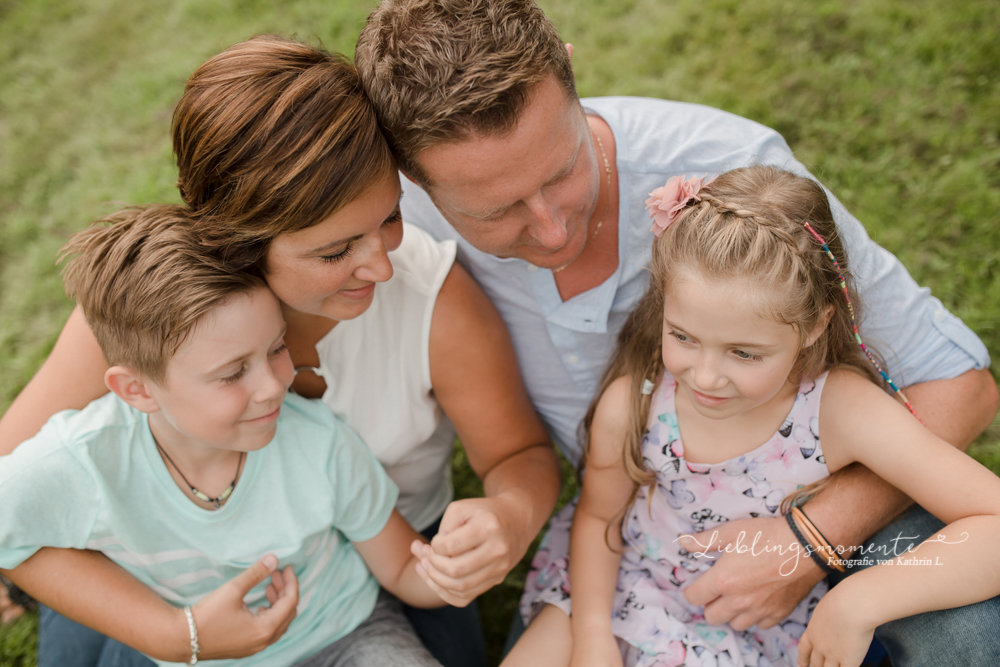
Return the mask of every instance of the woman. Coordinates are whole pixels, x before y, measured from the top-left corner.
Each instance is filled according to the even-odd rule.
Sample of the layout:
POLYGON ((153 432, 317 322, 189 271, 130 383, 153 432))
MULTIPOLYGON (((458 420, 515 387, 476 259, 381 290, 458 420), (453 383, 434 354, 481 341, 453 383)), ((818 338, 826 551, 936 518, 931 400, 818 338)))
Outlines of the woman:
MULTIPOLYGON (((262 37, 238 44, 205 63, 192 76, 174 113, 173 132, 182 198, 203 223, 205 249, 223 256, 235 269, 260 273, 280 299, 288 326, 286 339, 299 372, 292 389, 303 395, 321 399, 358 431, 401 488, 399 509, 417 530, 439 535, 431 545, 448 563, 432 570, 439 584, 471 597, 497 584, 520 559, 554 506, 560 473, 545 430, 528 401, 504 325, 478 285, 454 262, 455 244, 440 244, 399 220, 400 185, 393 161, 351 64, 320 50, 277 37, 262 37), (450 453, 456 431, 484 487, 486 498, 451 502, 450 453)), ((106 392, 102 379, 106 365, 81 314, 74 310, 50 357, 0 421, 0 454, 8 453, 58 410, 81 407, 106 392)), ((123 590, 131 586, 113 566, 90 554, 44 550, 13 572, 11 578, 45 602, 70 611, 88 603, 86 587, 110 581, 123 590), (63 587, 57 582, 67 577, 83 586, 63 587)), ((446 607, 444 619, 409 615, 428 647, 445 665, 486 663, 477 619, 446 607), (456 638, 472 636, 479 641, 456 653, 456 638)), ((153 636, 135 619, 118 619, 110 609, 100 628, 154 656, 173 635, 153 636)), ((212 658, 246 655, 248 648, 222 642, 221 633, 212 658)))

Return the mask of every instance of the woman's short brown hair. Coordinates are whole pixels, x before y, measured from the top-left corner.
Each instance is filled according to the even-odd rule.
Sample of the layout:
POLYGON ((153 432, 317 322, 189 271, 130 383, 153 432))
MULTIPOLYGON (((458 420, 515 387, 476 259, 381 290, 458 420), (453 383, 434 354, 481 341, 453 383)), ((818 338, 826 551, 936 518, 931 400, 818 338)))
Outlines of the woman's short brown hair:
POLYGON ((202 64, 191 76, 173 115, 172 134, 179 171, 178 185, 183 199, 200 220, 205 243, 236 267, 264 275, 267 249, 275 236, 313 226, 365 192, 370 186, 395 174, 395 164, 354 67, 342 56, 286 38, 266 34, 237 44, 202 64))

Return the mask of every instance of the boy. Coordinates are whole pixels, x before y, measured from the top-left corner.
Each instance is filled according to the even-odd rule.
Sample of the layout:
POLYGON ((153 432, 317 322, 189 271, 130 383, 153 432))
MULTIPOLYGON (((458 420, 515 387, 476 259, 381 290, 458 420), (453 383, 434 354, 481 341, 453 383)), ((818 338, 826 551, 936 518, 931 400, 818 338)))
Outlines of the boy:
POLYGON ((293 603, 298 590, 297 617, 280 640, 240 665, 291 665, 309 657, 309 665, 384 664, 436 665, 403 618, 395 600, 379 594, 379 584, 413 606, 438 607, 443 602, 421 579, 409 550, 417 535, 394 510, 398 490, 356 435, 320 404, 286 394, 295 373, 283 341, 285 327, 278 301, 259 277, 232 272, 201 252, 181 207, 158 206, 125 210, 74 236, 62 256, 74 255, 65 269, 66 292, 80 304, 110 366, 104 378, 112 392, 82 410, 57 413, 28 446, 0 461, 0 506, 20 521, 0 524, 0 568, 14 568, 44 545, 100 550, 180 611, 174 616, 191 641, 169 656, 154 656, 162 664, 181 659, 195 665, 199 651, 197 628, 215 620, 211 593, 266 555, 265 562, 284 566, 268 586, 256 585, 243 600, 251 608, 293 603))

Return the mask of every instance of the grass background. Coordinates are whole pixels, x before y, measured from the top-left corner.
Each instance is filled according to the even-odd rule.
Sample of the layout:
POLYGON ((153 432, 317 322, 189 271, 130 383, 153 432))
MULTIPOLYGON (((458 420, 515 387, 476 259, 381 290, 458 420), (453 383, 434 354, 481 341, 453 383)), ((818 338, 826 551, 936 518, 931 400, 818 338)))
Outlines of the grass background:
MULTIPOLYGON (((796 153, 868 227, 871 236, 902 259, 914 276, 981 335, 995 359, 1000 355, 1000 45, 1000 4, 992 0, 884 0, 877 2, 761 0, 539 0, 566 39, 575 44, 574 61, 580 95, 640 95, 702 103, 731 111, 780 130, 796 153)), ((263 31, 294 35, 348 54, 372 2, 301 0, 178 0, 164 4, 123 0, 0 0, 0 412, 6 408, 48 353, 71 307, 62 294, 54 257, 67 235, 125 202, 179 201, 168 135, 170 116, 187 77, 200 62, 235 42, 263 31)), ((492 654, 497 656, 524 576, 518 569, 482 603, 492 654)), ((0 629, 0 666, 34 665, 35 617, 0 629)), ((973 447, 973 455, 1000 473, 1000 423, 996 423, 973 447)), ((478 494, 478 485, 458 451, 455 474, 461 495, 478 494)))

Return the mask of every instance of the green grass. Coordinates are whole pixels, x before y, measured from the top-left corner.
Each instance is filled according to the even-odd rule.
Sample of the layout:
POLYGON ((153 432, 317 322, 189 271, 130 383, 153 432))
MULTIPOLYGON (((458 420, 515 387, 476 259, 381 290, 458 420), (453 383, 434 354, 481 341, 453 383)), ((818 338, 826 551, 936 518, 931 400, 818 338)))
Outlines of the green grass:
MULTIPOLYGON (((993 0, 886 0, 876 3, 776 0, 622 0, 541 0, 566 40, 575 44, 574 63, 581 95, 641 95, 704 103, 748 117, 782 131, 800 160, 809 166, 868 227, 874 239, 901 258, 915 277, 980 334, 995 359, 1000 353, 1000 226, 994 222, 1000 207, 1000 6, 993 0)), ((0 0, 0 409, 4 411, 47 354, 69 310, 53 259, 68 234, 125 202, 178 201, 168 135, 169 117, 187 76, 203 60, 236 41, 261 32, 295 34, 347 53, 372 3, 242 0, 179 0, 168 3, 137 3, 124 0, 0 0)), ((516 569, 506 586, 489 593, 483 606, 492 650, 499 651, 524 573, 516 569)), ((0 630, 0 665, 33 664, 33 620, 0 630)), ((1000 423, 996 423, 971 450, 978 459, 1000 473, 1000 423)), ((460 460, 455 476, 462 494, 476 491, 469 470, 460 460)))

